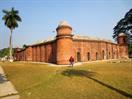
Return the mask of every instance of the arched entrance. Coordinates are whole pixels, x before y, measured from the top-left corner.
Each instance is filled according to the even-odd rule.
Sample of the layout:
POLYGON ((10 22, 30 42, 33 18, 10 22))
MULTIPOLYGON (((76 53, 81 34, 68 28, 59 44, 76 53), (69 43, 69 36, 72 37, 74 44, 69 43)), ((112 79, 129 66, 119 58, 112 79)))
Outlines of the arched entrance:
POLYGON ((111 53, 109 51, 108 59, 111 59, 111 53))
POLYGON ((90 58, 90 53, 88 51, 87 55, 87 59, 89 62, 90 58))
POLYGON ((115 57, 115 52, 112 52, 112 59, 116 58, 115 57))
POLYGON ((103 49, 102 54, 102 59, 105 59, 105 53, 103 49))
POLYGON ((96 60, 98 60, 98 52, 96 52, 96 60))
POLYGON ((77 62, 81 62, 81 56, 80 52, 77 52, 77 62))

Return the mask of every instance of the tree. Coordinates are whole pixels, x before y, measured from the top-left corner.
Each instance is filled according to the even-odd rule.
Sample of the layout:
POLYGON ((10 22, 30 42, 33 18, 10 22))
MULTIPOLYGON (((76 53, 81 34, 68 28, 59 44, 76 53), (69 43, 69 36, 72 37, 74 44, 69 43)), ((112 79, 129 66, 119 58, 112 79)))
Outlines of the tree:
POLYGON ((7 56, 9 56, 9 48, 3 48, 5 49, 1 49, 0 52, 0 56, 1 58, 7 56))
POLYGON ((10 50, 9 48, 9 55, 11 61, 13 57, 12 56, 12 33, 15 28, 18 27, 18 21, 21 22, 21 17, 17 14, 19 14, 19 11, 18 10, 14 10, 14 8, 12 8, 11 11, 5 10, 3 10, 3 12, 5 15, 1 18, 5 21, 5 25, 10 29, 10 35, 9 46, 10 50))
POLYGON ((25 44, 24 43, 23 48, 26 48, 28 46, 25 44))
POLYGON ((128 48, 129 57, 132 58, 132 44, 130 44, 129 43, 128 48))
POLYGON ((113 38, 116 40, 119 33, 123 32, 124 33, 127 35, 127 40, 128 44, 132 44, 132 9, 131 9, 125 14, 124 18, 121 19, 114 28, 113 38))

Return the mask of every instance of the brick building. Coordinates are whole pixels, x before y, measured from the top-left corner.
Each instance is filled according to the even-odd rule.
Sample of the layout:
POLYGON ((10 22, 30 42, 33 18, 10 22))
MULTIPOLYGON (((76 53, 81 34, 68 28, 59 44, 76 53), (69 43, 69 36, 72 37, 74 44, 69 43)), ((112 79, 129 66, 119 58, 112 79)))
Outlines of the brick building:
POLYGON ((115 59, 124 58, 128 58, 128 47, 126 41, 126 36, 123 32, 118 35, 117 42, 118 40, 117 44, 111 41, 103 39, 93 38, 84 36, 74 35, 72 33, 72 28, 66 21, 62 21, 58 26, 56 29, 57 33, 55 39, 50 40, 35 44, 29 45, 25 48, 23 49, 17 48, 14 55, 17 61, 28 61, 41 62, 45 62, 59 64, 69 64, 69 60, 70 56, 73 56, 75 60, 75 62, 80 62, 91 61, 100 60, 115 59))

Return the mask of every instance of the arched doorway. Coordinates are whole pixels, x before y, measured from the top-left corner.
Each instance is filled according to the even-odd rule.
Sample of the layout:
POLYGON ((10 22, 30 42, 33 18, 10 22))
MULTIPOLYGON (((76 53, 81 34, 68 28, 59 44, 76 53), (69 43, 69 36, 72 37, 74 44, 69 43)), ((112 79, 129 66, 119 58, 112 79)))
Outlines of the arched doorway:
POLYGON ((90 58, 90 53, 88 51, 87 55, 87 59, 89 62, 90 58))
POLYGON ((80 52, 77 52, 77 62, 81 62, 81 56, 80 52))
POLYGON ((102 54, 102 59, 105 59, 105 53, 103 49, 102 54))
POLYGON ((111 53, 109 52, 108 58, 111 59, 111 53))
POLYGON ((98 60, 98 52, 96 52, 96 60, 98 60))

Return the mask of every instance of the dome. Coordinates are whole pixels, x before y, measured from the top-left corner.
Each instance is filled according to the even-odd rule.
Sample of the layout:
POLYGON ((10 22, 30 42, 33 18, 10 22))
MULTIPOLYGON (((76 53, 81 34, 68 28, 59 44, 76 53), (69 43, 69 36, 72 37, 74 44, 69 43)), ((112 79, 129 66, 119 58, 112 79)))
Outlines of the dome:
POLYGON ((126 34, 124 33, 119 33, 118 37, 119 36, 126 36, 126 34))
POLYGON ((63 20, 64 21, 60 21, 60 24, 59 22, 58 27, 65 26, 69 26, 70 27, 69 23, 67 21, 63 20))

